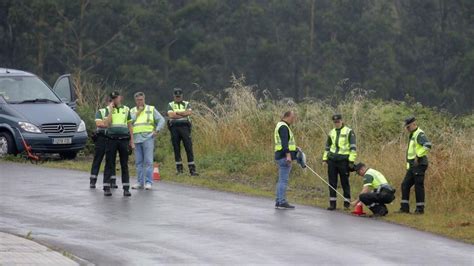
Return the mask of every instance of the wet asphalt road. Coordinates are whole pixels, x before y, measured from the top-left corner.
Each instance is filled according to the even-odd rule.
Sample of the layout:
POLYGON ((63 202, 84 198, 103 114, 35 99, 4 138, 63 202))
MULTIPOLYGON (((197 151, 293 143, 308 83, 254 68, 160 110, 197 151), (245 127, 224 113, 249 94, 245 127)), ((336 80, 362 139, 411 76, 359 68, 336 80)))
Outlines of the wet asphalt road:
POLYGON ((116 190, 112 198, 104 198, 101 189, 88 190, 88 174, 83 172, 43 168, 27 164, 0 163, 0 231, 23 234, 31 231, 35 239, 63 249, 93 263, 101 265, 143 265, 177 263, 224 264, 390 264, 474 265, 474 246, 396 225, 365 218, 355 217, 311 207, 300 206, 294 211, 274 210, 272 200, 245 196, 165 183, 156 184, 153 191, 132 191, 132 198, 122 198, 122 190, 116 190))

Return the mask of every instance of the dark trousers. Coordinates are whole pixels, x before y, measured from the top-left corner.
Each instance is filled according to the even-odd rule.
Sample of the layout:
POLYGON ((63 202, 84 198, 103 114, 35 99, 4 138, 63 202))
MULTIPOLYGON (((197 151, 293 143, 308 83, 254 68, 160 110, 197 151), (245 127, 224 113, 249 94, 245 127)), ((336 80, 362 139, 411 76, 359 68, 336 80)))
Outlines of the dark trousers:
POLYGON ((428 167, 427 165, 419 165, 415 166, 411 166, 407 171, 404 179, 401 185, 402 195, 401 205, 401 209, 405 211, 409 211, 409 202, 410 190, 413 185, 415 186, 416 205, 417 209, 424 209, 425 201, 424 183, 425 173, 428 167))
MULTIPOLYGON (((106 136, 102 134, 98 134, 96 138, 95 137, 94 145, 95 147, 94 156, 91 168, 90 174, 90 178, 96 180, 98 176, 100 169, 101 164, 106 153, 107 140, 106 136)), ((114 163, 112 175, 113 178, 115 175, 115 160, 114 163)))
POLYGON ((109 189, 111 185, 111 177, 114 172, 116 156, 117 152, 118 152, 120 160, 121 169, 122 177, 122 183, 123 189, 128 190, 130 186, 129 179, 128 159, 129 139, 127 138, 118 139, 114 138, 109 138, 107 142, 106 153, 106 161, 104 173, 104 179, 103 183, 104 189, 109 189))
POLYGON ((171 139, 174 151, 175 158, 175 162, 178 164, 182 164, 181 149, 181 141, 183 142, 187 157, 188 165, 194 165, 194 159, 192 143, 191 132, 191 125, 174 125, 170 127, 171 135, 171 139))
POLYGON ((391 203, 395 198, 394 191, 394 190, 383 189, 379 192, 371 192, 362 194, 359 196, 359 200, 365 204, 374 214, 379 214, 384 215, 388 212, 387 208, 385 204, 391 203))
MULTIPOLYGON (((343 194, 346 199, 350 200, 351 195, 350 191, 349 174, 350 176, 349 161, 347 160, 341 160, 337 161, 333 160, 328 160, 328 183, 337 190, 338 182, 338 175, 340 176, 341 184, 343 190, 343 194)), ((336 206, 337 197, 337 193, 333 189, 329 188, 330 202, 331 206, 336 206)))

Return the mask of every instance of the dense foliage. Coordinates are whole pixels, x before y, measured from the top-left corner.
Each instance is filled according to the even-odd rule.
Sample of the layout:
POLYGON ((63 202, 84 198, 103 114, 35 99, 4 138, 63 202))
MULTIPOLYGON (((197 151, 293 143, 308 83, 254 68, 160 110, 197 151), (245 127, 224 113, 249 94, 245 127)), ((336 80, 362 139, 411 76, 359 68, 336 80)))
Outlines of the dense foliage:
POLYGON ((408 95, 417 101, 461 113, 471 112, 474 101, 473 79, 474 67, 474 0, 298 0, 145 0, 139 1, 77 0, 0 0, 0 66, 29 70, 40 75, 50 82, 64 72, 73 72, 80 86, 84 80, 93 79, 102 83, 118 84, 130 93, 136 90, 144 90, 154 97, 155 104, 163 104, 170 95, 170 88, 180 86, 191 92, 198 89, 214 93, 227 86, 231 74, 246 76, 248 83, 257 85, 261 89, 268 89, 274 95, 302 100, 306 98, 337 98, 356 87, 363 87, 373 92, 371 96, 384 99, 404 99, 408 95))

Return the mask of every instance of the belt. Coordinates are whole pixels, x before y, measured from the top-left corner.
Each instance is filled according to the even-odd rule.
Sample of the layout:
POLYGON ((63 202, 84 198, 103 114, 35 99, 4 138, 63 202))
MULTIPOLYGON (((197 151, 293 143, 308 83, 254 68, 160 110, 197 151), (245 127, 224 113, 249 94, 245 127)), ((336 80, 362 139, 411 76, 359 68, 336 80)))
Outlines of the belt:
POLYGON ((130 136, 107 136, 108 139, 115 140, 129 140, 130 138, 130 136))
POLYGON ((380 193, 383 190, 388 191, 386 192, 394 193, 395 191, 391 186, 387 184, 382 184, 384 185, 379 186, 376 191, 376 193, 380 193))

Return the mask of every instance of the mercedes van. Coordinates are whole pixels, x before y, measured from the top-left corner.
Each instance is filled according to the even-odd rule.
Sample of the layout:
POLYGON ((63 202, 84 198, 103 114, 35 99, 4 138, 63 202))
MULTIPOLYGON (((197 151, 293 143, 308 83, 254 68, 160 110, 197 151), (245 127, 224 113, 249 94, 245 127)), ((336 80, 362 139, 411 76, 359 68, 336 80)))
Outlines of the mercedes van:
POLYGON ((71 75, 64 75, 59 77, 52 89, 45 81, 33 74, 22 71, 4 68, 0 68, 0 157, 10 154, 15 155, 24 151, 26 146, 30 146, 33 153, 46 154, 58 154, 65 159, 74 159, 79 151, 85 147, 87 136, 85 124, 74 110, 76 100, 71 75))

